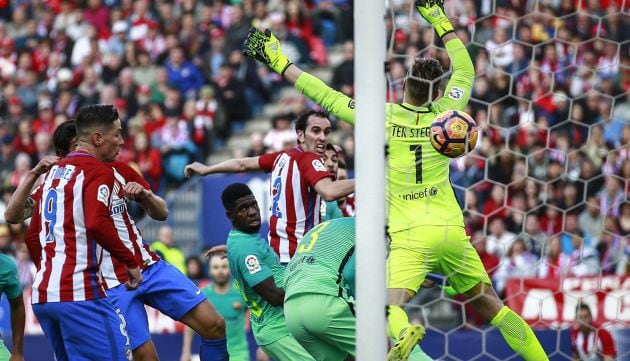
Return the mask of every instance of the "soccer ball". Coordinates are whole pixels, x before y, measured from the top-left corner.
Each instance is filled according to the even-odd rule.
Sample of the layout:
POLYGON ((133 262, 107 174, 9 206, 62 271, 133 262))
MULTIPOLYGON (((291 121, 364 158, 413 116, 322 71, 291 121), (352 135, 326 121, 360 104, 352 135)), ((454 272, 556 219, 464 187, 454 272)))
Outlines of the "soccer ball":
POLYGON ((478 138, 477 127, 475 122, 470 115, 462 111, 450 110, 438 115, 431 125, 430 134, 430 141, 434 148, 440 153, 451 158, 455 158, 460 156, 473 150, 476 144, 478 138))

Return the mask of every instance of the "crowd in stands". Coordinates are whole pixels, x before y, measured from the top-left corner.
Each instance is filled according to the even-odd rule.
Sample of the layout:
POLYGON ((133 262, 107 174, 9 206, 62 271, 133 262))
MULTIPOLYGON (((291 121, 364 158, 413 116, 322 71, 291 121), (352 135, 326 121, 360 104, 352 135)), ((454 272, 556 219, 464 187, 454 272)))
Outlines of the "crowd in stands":
MULTIPOLYGON (((331 86, 353 97, 354 56, 351 0, 160 0, 0 1, 0 174, 3 205, 29 169, 51 150, 51 135, 57 124, 71 119, 83 104, 112 103, 119 109, 126 139, 120 159, 135 165, 158 193, 183 183, 183 166, 193 160, 205 161, 212 153, 223 149, 231 134, 243 132, 248 121, 263 114, 266 104, 275 104, 279 110, 269 118, 269 132, 250 134, 249 148, 237 150, 235 156, 256 155, 293 146, 296 140, 291 124, 297 112, 317 106, 300 96, 284 97, 280 89, 288 84, 281 77, 242 55, 241 46, 251 25, 270 28, 280 40, 287 56, 304 68, 321 67, 332 70, 331 86), (340 54, 341 62, 330 69, 330 52, 340 54)), ((620 1, 562 1, 464 0, 446 2, 446 11, 453 20, 457 33, 469 47, 477 74, 468 111, 478 123, 480 135, 475 152, 452 162, 451 178, 465 211, 465 224, 500 292, 509 277, 612 274, 628 273, 630 219, 630 43, 630 25, 628 17, 619 14, 620 1)), ((387 18, 389 61, 389 102, 401 102, 403 78, 414 55, 437 57, 446 70, 451 65, 432 28, 422 23, 409 2, 390 1, 387 18)), ((0 252, 11 252, 19 262, 29 261, 19 241, 25 228, 0 224, 0 252)), ((354 143, 350 126, 338 122, 331 140, 344 148, 347 168, 353 169, 354 143)), ((189 269, 201 266, 190 260, 189 269)))

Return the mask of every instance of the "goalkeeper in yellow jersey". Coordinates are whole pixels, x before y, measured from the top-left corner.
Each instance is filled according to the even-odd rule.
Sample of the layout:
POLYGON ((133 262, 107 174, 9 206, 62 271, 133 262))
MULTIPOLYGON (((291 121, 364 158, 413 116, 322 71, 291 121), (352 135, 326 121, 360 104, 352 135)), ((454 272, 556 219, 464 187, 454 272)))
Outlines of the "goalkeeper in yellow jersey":
MULTIPOLYGON (((443 0, 416 0, 416 7, 421 16, 431 24, 442 39, 453 65, 453 72, 443 95, 441 84, 443 69, 436 59, 419 58, 415 60, 403 85, 404 97, 402 104, 386 104, 386 127, 388 147, 387 182, 386 196, 388 213, 388 230, 391 241, 387 263, 388 313, 388 334, 397 341, 389 353, 388 360, 406 360, 413 347, 423 338, 424 330, 421 325, 410 325, 407 315, 401 306, 408 302, 416 293, 428 272, 444 273, 455 290, 469 298, 471 303, 491 324, 499 329, 509 346, 526 360, 543 361, 548 359, 532 330, 521 317, 505 306, 495 293, 488 276, 464 229, 463 217, 449 180, 449 159, 436 151, 429 142, 430 126, 437 114, 449 110, 464 110, 469 100, 475 75, 472 61, 464 45, 457 36, 443 9, 443 0)), ((245 43, 244 53, 262 62, 283 76, 301 92, 331 113, 353 125, 355 120, 355 105, 352 99, 330 88, 313 76, 301 70, 284 55, 279 42, 271 32, 252 29, 245 43)))

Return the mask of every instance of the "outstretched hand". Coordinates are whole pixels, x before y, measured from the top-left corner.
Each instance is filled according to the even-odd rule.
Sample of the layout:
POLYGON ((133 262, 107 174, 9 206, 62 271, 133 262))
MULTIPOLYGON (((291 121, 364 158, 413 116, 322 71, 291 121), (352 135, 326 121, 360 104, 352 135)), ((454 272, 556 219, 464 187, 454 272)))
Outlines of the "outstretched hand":
POLYGON ((452 32, 455 32, 453 26, 444 11, 444 0, 416 0, 415 4, 418 11, 423 18, 433 26, 440 37, 452 32))
POLYGON ((184 172, 185 178, 189 178, 195 175, 205 175, 204 169, 207 167, 203 164, 199 162, 195 162, 190 164, 189 164, 185 167, 184 172))
POLYGON ((283 75, 286 70, 292 63, 282 51, 279 41, 268 28, 263 32, 253 26, 249 32, 244 43, 243 49, 243 53, 247 56, 251 57, 273 69, 278 74, 283 75))
POLYGON ((226 258, 227 256, 227 246, 225 245, 216 245, 218 246, 214 246, 207 251, 205 252, 204 256, 208 258, 209 258, 216 254, 223 254, 222 259, 226 258))

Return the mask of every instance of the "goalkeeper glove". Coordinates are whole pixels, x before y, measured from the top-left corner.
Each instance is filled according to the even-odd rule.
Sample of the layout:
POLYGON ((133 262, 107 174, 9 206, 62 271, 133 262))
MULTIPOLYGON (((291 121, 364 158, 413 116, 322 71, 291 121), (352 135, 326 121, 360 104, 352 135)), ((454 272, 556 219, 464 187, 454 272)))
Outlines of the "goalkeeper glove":
POLYGON ((250 30, 244 43, 243 53, 247 56, 251 57, 273 69, 278 74, 283 75, 286 70, 292 63, 282 51, 279 40, 267 29, 263 32, 253 27, 250 30))
POLYGON ((433 26, 440 37, 442 37, 447 34, 454 32, 454 28, 450 21, 445 14, 443 7, 444 1, 442 0, 416 0, 415 4, 418 11, 423 18, 433 26))

